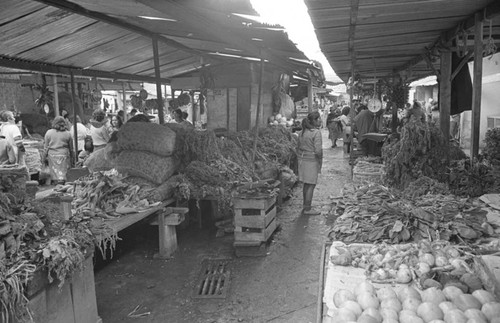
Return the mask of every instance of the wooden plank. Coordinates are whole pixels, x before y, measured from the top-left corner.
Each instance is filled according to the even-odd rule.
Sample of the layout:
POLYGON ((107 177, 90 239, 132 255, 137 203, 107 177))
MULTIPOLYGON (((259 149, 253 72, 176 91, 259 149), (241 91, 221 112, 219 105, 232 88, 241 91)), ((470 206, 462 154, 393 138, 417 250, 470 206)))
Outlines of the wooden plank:
POLYGON ((481 103, 483 59, 483 29, 482 14, 476 13, 475 17, 474 42, 475 40, 474 57, 473 86, 472 109, 471 147, 470 156, 473 158, 477 157, 479 150, 480 128, 481 107, 481 103))
POLYGON ((234 220, 235 226, 243 227, 260 228, 266 228, 271 221, 275 218, 277 212, 276 209, 276 205, 266 214, 254 216, 247 216, 241 215, 241 209, 235 209, 235 218, 234 220))
POLYGON ((33 317, 33 322, 49 322, 48 316, 47 305, 47 297, 46 292, 44 289, 34 296, 29 298, 29 308, 32 313, 33 317))
POLYGON ((130 226, 162 209, 162 208, 175 202, 174 198, 165 201, 161 204, 157 206, 141 212, 132 213, 128 215, 119 218, 115 220, 106 221, 110 227, 118 232, 130 226))
POLYGON ((97 310, 96 292, 95 289, 94 277, 93 258, 89 256, 84 262, 82 270, 73 274, 71 281, 71 286, 73 301, 75 320, 76 323, 89 323, 98 322, 100 318, 99 318, 97 310))
POLYGON ((272 205, 276 203, 276 197, 273 196, 266 199, 251 199, 237 198, 233 198, 233 204, 234 208, 243 209, 259 209, 266 210, 272 205))
POLYGON ((47 316, 48 320, 45 322, 58 323, 76 323, 75 320, 74 306, 72 300, 71 289, 70 291, 71 283, 66 283, 60 288, 58 288, 57 283, 51 285, 46 289, 47 311, 47 316))
POLYGON ((358 14, 359 4, 359 0, 353 0, 352 2, 351 0, 350 15, 349 31, 348 34, 349 34, 348 41, 348 51, 351 55, 354 51, 354 41, 356 38, 356 27, 358 14))
POLYGON ((268 228, 262 229, 258 232, 243 232, 243 231, 242 227, 235 227, 234 236, 235 234, 235 241, 261 241, 263 242, 268 240, 268 239, 275 230, 277 227, 277 221, 276 216, 267 227, 268 228))
MULTIPOLYGON (((441 66, 440 71, 439 96, 440 120, 440 129, 446 139, 448 139, 450 135, 450 121, 451 99, 451 83, 452 61, 452 55, 451 51, 442 50, 440 62, 441 66)), ((449 151, 449 141, 450 140, 445 140, 445 151, 449 151)))
POLYGON ((277 227, 277 218, 274 218, 270 224, 269 224, 264 233, 264 241, 267 241, 276 229, 277 227))

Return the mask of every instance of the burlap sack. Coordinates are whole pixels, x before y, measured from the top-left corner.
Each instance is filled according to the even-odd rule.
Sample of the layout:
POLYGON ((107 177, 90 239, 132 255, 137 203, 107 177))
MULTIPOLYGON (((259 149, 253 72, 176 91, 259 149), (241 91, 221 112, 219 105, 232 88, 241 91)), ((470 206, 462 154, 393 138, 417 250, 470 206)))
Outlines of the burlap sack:
POLYGON ((114 167, 113 162, 112 160, 108 158, 108 153, 106 148, 104 148, 96 151, 90 154, 90 156, 85 160, 84 165, 84 166, 88 168, 90 172, 106 171, 110 170, 114 167))
POLYGON ((179 162, 174 157, 165 157, 143 151, 135 151, 125 150, 120 152, 114 160, 114 165, 117 171, 123 174, 141 177, 159 185, 166 181, 170 177, 171 177, 178 168, 179 162))
POLYGON ((155 123, 135 122, 131 122, 123 125, 117 133, 116 152, 120 152, 125 150, 149 152, 161 156, 170 156, 174 153, 176 141, 176 133, 171 129, 155 123))

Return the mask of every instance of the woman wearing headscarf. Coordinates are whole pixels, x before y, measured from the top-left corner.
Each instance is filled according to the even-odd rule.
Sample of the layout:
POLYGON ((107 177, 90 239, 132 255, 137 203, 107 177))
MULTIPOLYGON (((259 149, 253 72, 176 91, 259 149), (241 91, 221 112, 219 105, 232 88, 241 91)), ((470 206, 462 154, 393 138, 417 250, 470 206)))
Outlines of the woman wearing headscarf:
POLYGON ((106 114, 103 109, 98 109, 93 112, 92 118, 90 121, 91 126, 90 127, 90 135, 91 135, 94 147, 94 152, 105 147, 110 138, 111 133, 106 114))
POLYGON ((51 181, 57 183, 64 183, 66 180, 66 174, 71 164, 71 135, 67 128, 67 124, 64 117, 58 116, 52 121, 52 128, 46 132, 44 139, 44 149, 45 161, 48 162, 51 177, 51 181))
POLYGON ((312 209, 312 202, 314 190, 317 183, 318 175, 321 171, 323 154, 322 147, 322 136, 319 128, 321 125, 321 120, 319 112, 315 111, 308 114, 308 116, 302 120, 302 130, 299 134, 297 151, 298 157, 298 165, 299 181, 303 182, 303 209, 302 213, 305 215, 318 215, 321 213, 312 209))

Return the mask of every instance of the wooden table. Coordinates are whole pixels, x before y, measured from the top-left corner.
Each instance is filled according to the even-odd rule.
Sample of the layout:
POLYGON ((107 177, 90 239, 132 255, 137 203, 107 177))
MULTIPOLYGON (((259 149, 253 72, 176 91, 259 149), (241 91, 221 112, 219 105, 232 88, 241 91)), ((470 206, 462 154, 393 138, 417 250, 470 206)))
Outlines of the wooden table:
POLYGON ((171 257, 177 248, 176 226, 183 222, 189 209, 181 207, 169 207, 177 201, 174 199, 168 199, 159 205, 143 211, 128 214, 112 220, 107 220, 106 222, 115 232, 119 232, 124 229, 140 221, 149 217, 157 216, 157 221, 159 233, 159 253, 154 257, 162 259, 166 259, 171 257))

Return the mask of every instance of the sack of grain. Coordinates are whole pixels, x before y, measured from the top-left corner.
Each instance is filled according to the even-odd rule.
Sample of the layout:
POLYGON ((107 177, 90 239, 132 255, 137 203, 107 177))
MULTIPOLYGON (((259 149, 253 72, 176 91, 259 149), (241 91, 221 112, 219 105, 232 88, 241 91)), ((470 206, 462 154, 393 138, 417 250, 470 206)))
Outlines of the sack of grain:
POLYGON ((178 169, 179 163, 176 158, 160 156, 149 152, 140 151, 122 150, 114 160, 114 165, 117 171, 121 173, 144 178, 156 184, 162 184, 178 169))
POLYGON ((104 148, 91 153, 89 157, 84 161, 84 166, 88 168, 90 172, 106 171, 110 170, 114 167, 113 162, 108 156, 108 149, 104 148))
POLYGON ((155 123, 135 122, 131 122, 123 125, 117 133, 116 152, 128 150, 135 151, 143 151, 166 157, 172 155, 175 149, 176 139, 176 133, 170 128, 155 123))

